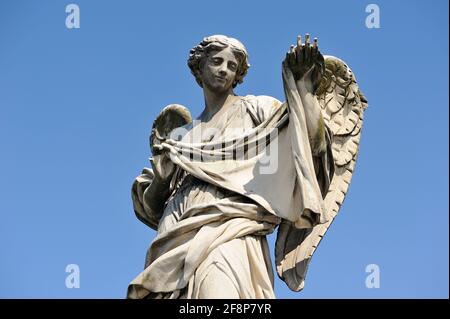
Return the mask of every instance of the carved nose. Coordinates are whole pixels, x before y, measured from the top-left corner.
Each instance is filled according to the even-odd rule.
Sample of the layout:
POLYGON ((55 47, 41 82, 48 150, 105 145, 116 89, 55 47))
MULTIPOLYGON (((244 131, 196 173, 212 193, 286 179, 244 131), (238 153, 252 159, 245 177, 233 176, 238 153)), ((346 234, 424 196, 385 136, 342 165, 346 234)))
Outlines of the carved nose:
POLYGON ((226 75, 226 70, 224 69, 220 69, 219 71, 219 75, 224 76, 226 75))
POLYGON ((226 65, 224 64, 222 64, 219 69, 219 74, 222 75, 226 75, 227 71, 226 69, 226 65))

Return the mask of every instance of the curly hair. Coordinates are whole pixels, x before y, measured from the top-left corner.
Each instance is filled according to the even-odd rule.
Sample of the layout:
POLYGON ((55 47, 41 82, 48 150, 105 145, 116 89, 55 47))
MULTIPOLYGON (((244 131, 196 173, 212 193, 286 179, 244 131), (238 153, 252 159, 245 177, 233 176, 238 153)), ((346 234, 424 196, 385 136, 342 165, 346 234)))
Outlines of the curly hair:
POLYGON ((214 35, 212 36, 206 37, 196 46, 190 50, 188 61, 188 65, 191 71, 200 87, 203 87, 201 75, 200 71, 209 53, 213 51, 220 51, 228 47, 230 47, 236 58, 239 62, 234 83, 233 84, 233 88, 242 83, 245 76, 250 66, 248 62, 248 54, 243 44, 236 39, 221 35, 214 35))

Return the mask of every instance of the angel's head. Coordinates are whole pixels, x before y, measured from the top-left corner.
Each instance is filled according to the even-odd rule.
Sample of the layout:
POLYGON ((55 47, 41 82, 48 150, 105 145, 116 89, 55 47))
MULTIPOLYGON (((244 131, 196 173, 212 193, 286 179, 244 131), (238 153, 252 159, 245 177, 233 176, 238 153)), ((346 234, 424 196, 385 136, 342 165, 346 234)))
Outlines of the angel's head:
POLYGON ((188 65, 198 84, 202 87, 205 85, 210 86, 211 89, 216 90, 224 89, 230 86, 235 87, 242 82, 250 66, 248 62, 248 55, 246 49, 242 43, 236 39, 221 35, 214 35, 205 38, 196 46, 190 50, 188 65))

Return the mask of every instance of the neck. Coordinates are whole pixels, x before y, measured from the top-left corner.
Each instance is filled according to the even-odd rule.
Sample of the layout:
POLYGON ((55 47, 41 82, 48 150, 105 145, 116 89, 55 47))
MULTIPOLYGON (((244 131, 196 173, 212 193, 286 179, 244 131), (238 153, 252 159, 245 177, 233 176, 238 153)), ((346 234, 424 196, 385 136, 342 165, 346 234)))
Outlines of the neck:
POLYGON ((205 108, 203 112, 202 117, 207 119, 212 117, 216 113, 220 110, 227 101, 235 95, 231 87, 228 91, 221 93, 213 92, 207 88, 203 88, 205 100, 205 108))

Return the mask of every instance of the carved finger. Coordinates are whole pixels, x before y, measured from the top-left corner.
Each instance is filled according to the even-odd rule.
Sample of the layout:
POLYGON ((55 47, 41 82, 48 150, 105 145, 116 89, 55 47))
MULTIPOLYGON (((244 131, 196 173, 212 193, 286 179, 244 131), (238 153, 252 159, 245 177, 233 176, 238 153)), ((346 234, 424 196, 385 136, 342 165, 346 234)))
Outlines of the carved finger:
POLYGON ((300 39, 300 45, 297 45, 296 50, 296 60, 299 65, 301 65, 303 63, 304 59, 304 46, 305 45, 301 44, 301 36, 300 39))
POLYGON ((304 63, 308 65, 311 63, 311 52, 310 39, 310 35, 308 34, 305 35, 304 56, 304 63))
POLYGON ((300 62, 303 61, 303 48, 302 39, 301 35, 298 35, 297 38, 297 44, 296 48, 297 60, 298 63, 302 63, 300 62))
POLYGON ((308 32, 305 36, 305 46, 309 46, 310 44, 310 35, 308 32))
POLYGON ((287 55, 288 57, 288 59, 287 59, 290 66, 291 66, 295 65, 296 61, 296 55, 295 46, 293 45, 292 44, 287 55))
POLYGON ((318 40, 316 36, 313 41, 313 44, 311 50, 311 63, 315 64, 314 63, 316 62, 318 53, 318 40))

